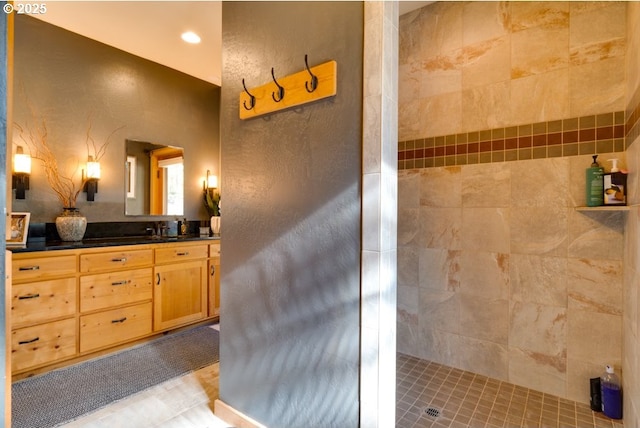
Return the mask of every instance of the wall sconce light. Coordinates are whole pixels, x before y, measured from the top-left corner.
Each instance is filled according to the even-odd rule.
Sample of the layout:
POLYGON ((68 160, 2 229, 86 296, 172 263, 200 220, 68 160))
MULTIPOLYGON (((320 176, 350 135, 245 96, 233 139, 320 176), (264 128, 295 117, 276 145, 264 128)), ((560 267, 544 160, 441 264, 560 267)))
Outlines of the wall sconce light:
POLYGON ((86 167, 86 173, 84 189, 83 189, 87 194, 87 201, 95 201, 95 194, 98 193, 98 181, 100 178, 101 172, 100 167, 100 163, 94 160, 92 156, 89 156, 86 167))
POLYGON ((13 165, 12 188, 16 190, 16 199, 25 199, 25 190, 29 190, 29 176, 31 172, 31 159, 30 155, 23 152, 22 146, 17 146, 16 152, 13 157, 13 165))
POLYGON ((211 175, 209 170, 207 170, 205 179, 203 182, 203 190, 210 189, 216 189, 218 186, 218 177, 215 175, 211 175))

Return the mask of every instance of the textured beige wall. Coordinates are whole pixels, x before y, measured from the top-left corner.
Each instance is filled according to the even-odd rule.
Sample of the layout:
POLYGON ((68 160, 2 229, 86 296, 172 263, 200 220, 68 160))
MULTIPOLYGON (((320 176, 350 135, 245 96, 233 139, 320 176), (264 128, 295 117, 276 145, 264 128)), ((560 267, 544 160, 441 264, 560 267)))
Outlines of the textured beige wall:
MULTIPOLYGON (((590 165, 590 156, 570 157, 400 171, 399 175, 398 260, 398 351, 407 353, 579 401, 588 402, 588 378, 599 375, 605 363, 622 370, 623 267, 625 212, 585 213, 574 210, 584 203, 584 169, 590 165)), ((438 2, 400 18, 399 140, 442 135, 626 110, 625 65, 626 3, 622 2, 464 2, 438 2)), ((600 159, 614 157, 605 153, 600 159)))
MULTIPOLYGON (((640 370, 638 359, 640 354, 639 327, 639 320, 638 315, 640 300, 638 285, 640 281, 640 255, 638 243, 640 236, 640 213, 637 206, 632 206, 626 223, 624 294, 623 341, 624 407, 624 418, 625 426, 633 427, 640 426, 640 370)), ((626 58, 627 92, 627 113, 638 107, 638 103, 640 99, 640 2, 629 2, 627 10, 627 54, 626 58)), ((640 193, 638 193, 640 162, 640 141, 636 138, 631 144, 626 153, 630 168, 630 203, 635 204, 640 203, 640 193)))

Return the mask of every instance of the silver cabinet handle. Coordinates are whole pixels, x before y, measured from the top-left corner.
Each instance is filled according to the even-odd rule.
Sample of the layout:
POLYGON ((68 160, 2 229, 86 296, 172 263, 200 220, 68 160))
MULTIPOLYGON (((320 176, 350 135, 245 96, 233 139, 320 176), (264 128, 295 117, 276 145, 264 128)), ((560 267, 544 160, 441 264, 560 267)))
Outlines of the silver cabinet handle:
POLYGON ((35 271, 40 269, 40 267, 36 265, 37 266, 29 266, 19 267, 19 271, 35 271))
POLYGON ((30 294, 18 297, 19 300, 32 299, 41 297, 40 296, 40 295, 36 293, 37 294, 30 294))
POLYGON ((110 260, 113 262, 126 262, 127 260, 127 258, 125 257, 121 258, 114 258, 110 260))

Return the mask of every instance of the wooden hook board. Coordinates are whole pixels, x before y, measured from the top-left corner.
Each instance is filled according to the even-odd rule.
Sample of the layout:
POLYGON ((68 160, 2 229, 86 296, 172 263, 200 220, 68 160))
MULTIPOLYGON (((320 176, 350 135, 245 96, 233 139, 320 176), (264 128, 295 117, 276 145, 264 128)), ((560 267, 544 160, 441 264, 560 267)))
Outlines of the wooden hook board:
POLYGON ((311 72, 318 78, 317 88, 312 92, 307 91, 305 83, 311 81, 311 76, 306 69, 297 73, 280 78, 276 77, 278 84, 285 88, 284 96, 280 102, 276 102, 272 97, 272 93, 277 92, 278 88, 273 81, 260 86, 248 89, 249 93, 255 97, 255 106, 248 110, 244 106, 250 106, 250 97, 245 90, 241 92, 239 98, 239 119, 247 119, 302 105, 311 102, 337 95, 337 62, 333 60, 310 68, 311 72))

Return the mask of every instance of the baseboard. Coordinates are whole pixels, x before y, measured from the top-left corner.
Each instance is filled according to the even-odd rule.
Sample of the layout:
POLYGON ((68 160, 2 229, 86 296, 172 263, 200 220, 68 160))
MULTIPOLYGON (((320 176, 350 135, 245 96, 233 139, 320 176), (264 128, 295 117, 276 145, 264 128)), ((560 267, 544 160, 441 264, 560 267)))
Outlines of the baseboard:
POLYGON ((221 400, 217 399, 214 404, 214 413, 217 417, 230 424, 235 428, 268 428, 238 411, 221 400))

